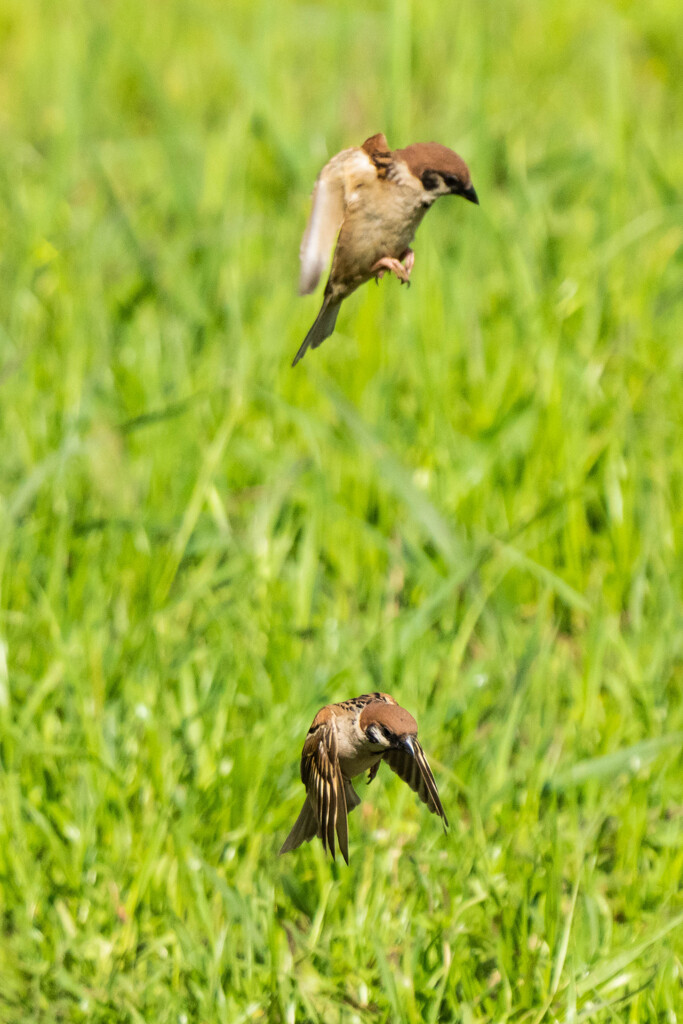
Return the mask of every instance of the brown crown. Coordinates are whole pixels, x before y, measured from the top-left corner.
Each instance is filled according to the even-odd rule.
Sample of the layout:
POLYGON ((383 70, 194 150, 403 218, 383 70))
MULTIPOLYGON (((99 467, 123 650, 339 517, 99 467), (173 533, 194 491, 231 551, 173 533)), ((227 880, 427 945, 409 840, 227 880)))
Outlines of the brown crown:
POLYGON ((414 737, 417 733, 417 723, 411 714, 403 708, 395 704, 387 704, 380 702, 373 702, 364 709, 360 717, 360 726, 364 731, 370 724, 375 723, 383 725, 398 736, 410 735, 414 737))
POLYGON ((394 151, 393 157, 404 160, 412 173, 420 179, 426 171, 433 171, 451 174, 458 178, 466 188, 471 185, 470 172, 464 160, 457 154, 447 147, 430 141, 429 143, 419 143, 394 151))

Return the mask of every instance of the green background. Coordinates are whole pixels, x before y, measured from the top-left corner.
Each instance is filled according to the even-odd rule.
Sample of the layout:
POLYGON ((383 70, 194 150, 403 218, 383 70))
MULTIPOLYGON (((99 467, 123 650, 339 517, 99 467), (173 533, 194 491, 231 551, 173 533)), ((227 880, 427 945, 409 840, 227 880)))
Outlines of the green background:
POLYGON ((93 2, 4 0, 0 13, 0 1009, 2 1022, 406 1022, 677 1021, 683 1011, 683 764, 683 510, 683 73, 680 3, 675 0, 421 3, 167 0, 93 2), (411 289, 390 280, 361 289, 343 305, 336 334, 293 371, 289 364, 317 311, 320 295, 297 298, 298 249, 316 173, 330 155, 381 130, 393 146, 436 139, 467 159, 482 206, 443 199, 419 229, 411 289), (351 866, 329 862, 316 842, 280 859, 276 854, 302 804, 298 757, 309 722, 321 704, 376 689, 390 692, 415 715, 452 826, 448 836, 404 784, 384 768, 349 821, 351 866))

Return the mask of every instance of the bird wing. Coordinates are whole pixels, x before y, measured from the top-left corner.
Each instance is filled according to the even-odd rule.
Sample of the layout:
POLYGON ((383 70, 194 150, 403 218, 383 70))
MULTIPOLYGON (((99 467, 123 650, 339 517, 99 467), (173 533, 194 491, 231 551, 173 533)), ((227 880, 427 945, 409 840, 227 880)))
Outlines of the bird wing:
POLYGON ((346 212, 349 200, 354 192, 357 181, 377 175, 367 151, 359 147, 353 147, 342 151, 331 159, 322 169, 314 187, 311 213, 302 240, 300 251, 301 270, 299 285, 300 295, 308 294, 314 290, 329 260, 346 212))
POLYGON ((311 729, 303 748, 301 764, 301 777, 315 811, 324 849, 329 849, 334 860, 335 854, 335 830, 337 835, 340 851, 348 865, 348 835, 347 808, 344 782, 338 757, 337 730, 333 716, 311 729))
POLYGON ((446 828, 448 821, 442 806, 435 781, 422 747, 417 739, 413 737, 412 742, 414 757, 408 750, 400 749, 392 749, 384 754, 384 759, 392 770, 411 787, 432 812, 440 816, 446 828))

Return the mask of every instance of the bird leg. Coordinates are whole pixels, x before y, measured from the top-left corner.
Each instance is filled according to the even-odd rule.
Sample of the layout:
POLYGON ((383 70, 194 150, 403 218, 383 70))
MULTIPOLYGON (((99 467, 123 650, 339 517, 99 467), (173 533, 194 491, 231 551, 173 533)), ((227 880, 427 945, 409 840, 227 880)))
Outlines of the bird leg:
POLYGON ((415 261, 414 252, 408 247, 399 259, 387 256, 383 257, 375 263, 370 271, 375 274, 376 281, 382 278, 387 270, 395 274, 401 283, 410 284, 409 279, 415 261), (405 266, 401 263, 405 259, 405 266))
POLYGON ((373 781, 378 771, 381 762, 380 758, 369 770, 367 784, 373 781))
POLYGON ((410 277, 415 261, 415 255, 413 250, 409 247, 402 253, 399 259, 404 265, 405 271, 408 277, 410 277))

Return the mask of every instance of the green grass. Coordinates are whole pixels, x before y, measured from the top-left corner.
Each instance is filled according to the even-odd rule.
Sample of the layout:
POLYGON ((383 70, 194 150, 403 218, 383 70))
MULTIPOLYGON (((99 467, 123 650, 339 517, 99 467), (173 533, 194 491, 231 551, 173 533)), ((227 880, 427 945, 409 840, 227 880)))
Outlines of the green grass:
POLYGON ((9 1024, 56 1021, 371 1024, 624 1021, 672 1024, 683 1016, 683 286, 683 46, 676 0, 548 3, 312 3, 200 0, 94 3, 5 0, 0 18, 0 1020, 9 1024), (419 229, 412 289, 366 286, 343 305, 337 333, 293 371, 289 364, 316 312, 319 297, 297 298, 298 248, 314 176, 329 155, 382 129, 394 147, 432 138, 455 147, 469 162, 482 207, 443 200, 419 229), (390 691, 416 716, 452 827, 448 836, 402 783, 384 769, 350 820, 350 868, 326 861, 319 844, 276 857, 303 799, 297 760, 309 722, 320 705, 374 688, 390 691))

